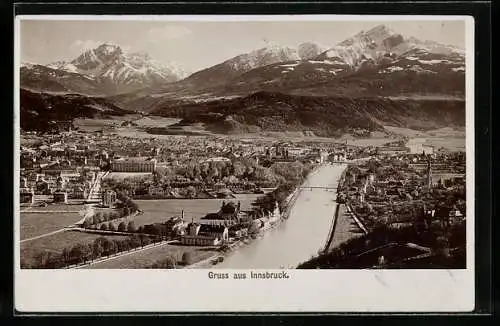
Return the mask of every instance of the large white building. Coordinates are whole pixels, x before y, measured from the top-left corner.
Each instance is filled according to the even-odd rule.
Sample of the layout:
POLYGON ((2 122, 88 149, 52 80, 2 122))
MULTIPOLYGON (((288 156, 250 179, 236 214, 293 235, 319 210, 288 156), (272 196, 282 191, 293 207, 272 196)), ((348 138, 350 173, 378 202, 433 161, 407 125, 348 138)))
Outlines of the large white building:
POLYGON ((156 159, 136 158, 128 158, 126 159, 122 159, 114 160, 111 164, 111 170, 114 172, 154 172, 156 169, 156 159))

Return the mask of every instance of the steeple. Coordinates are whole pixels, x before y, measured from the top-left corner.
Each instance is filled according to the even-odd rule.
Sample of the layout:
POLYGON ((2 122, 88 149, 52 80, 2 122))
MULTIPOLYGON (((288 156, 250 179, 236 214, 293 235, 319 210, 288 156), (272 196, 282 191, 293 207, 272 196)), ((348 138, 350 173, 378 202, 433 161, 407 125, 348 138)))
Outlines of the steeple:
POLYGON ((432 169, 431 160, 429 156, 427 159, 427 183, 428 189, 430 189, 432 184, 432 169))

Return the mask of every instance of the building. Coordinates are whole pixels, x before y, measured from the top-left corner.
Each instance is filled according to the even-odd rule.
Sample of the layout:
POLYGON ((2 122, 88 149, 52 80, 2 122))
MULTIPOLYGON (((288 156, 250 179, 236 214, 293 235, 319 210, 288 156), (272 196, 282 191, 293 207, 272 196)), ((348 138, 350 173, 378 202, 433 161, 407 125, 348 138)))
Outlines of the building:
POLYGON ((335 162, 341 161, 345 161, 346 160, 346 156, 345 153, 341 152, 335 152, 329 155, 330 159, 334 161, 335 162))
POLYGON ((153 173, 156 169, 156 159, 134 158, 128 158, 126 159, 121 159, 115 160, 111 162, 111 170, 114 172, 148 172, 153 173))
POLYGON ((170 233, 176 235, 181 235, 179 236, 185 235, 188 225, 184 220, 184 211, 182 211, 182 215, 180 216, 176 216, 172 217, 164 223, 170 233))
POLYGON ((421 143, 412 143, 414 144, 409 144, 405 145, 409 148, 409 153, 411 154, 415 154, 432 155, 434 152, 434 147, 430 145, 426 145, 421 143))
POLYGON ((410 150, 408 147, 398 146, 380 146, 382 147, 377 147, 376 152, 379 155, 397 155, 406 154, 410 152, 410 150))
POLYGON ((215 213, 210 213, 200 219, 200 223, 207 225, 220 225, 229 226, 241 223, 242 219, 244 219, 247 214, 241 211, 241 205, 239 201, 236 205, 234 202, 227 202, 223 201, 222 205, 219 211, 215 213))
POLYGON ((115 204, 117 199, 116 192, 112 190, 107 190, 103 192, 101 196, 101 200, 102 206, 107 207, 113 207, 115 204))
POLYGON ((67 184, 67 180, 64 178, 60 176, 56 179, 56 189, 59 191, 61 191, 65 189, 67 184))
POLYGON ((227 226, 217 225, 204 225, 197 223, 192 222, 187 226, 188 231, 187 235, 182 236, 181 241, 182 245, 209 246, 214 246, 220 244, 220 243, 229 239, 229 232, 227 226))
POLYGON ((66 192, 58 191, 53 194, 53 201, 56 203, 67 203, 68 198, 68 194, 66 192))
POLYGON ((161 187, 151 185, 148 189, 148 194, 152 196, 164 196, 165 194, 165 189, 161 187))
POLYGON ((71 194, 71 198, 74 199, 84 199, 88 197, 88 190, 84 187, 79 186, 75 186, 72 190, 71 194))
POLYGON ((52 193, 52 190, 48 181, 47 181, 43 179, 36 181, 35 188, 37 190, 35 190, 37 194, 48 195, 52 193))
POLYGON ((427 166, 426 173, 427 179, 426 181, 428 189, 431 189, 432 185, 432 168, 431 161, 429 158, 427 162, 427 166))
POLYGON ((33 191, 24 191, 20 192, 20 203, 28 203, 33 204, 35 201, 35 197, 33 191))

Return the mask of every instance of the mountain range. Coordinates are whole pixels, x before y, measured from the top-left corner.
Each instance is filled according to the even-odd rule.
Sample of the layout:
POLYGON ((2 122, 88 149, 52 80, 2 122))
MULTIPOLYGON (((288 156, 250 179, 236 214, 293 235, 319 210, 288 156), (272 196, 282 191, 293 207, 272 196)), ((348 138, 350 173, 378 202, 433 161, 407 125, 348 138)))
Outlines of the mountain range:
MULTIPOLYGON (((246 110, 251 109, 252 94, 260 94, 258 112, 272 118, 274 109, 279 110, 276 98, 291 101, 295 110, 301 110, 300 101, 315 103, 319 101, 327 115, 337 115, 348 118, 349 101, 371 98, 390 116, 384 119, 379 116, 373 121, 373 111, 366 109, 361 109, 365 122, 355 124, 369 130, 381 125, 377 121, 391 122, 398 126, 410 125, 422 127, 428 119, 418 117, 418 112, 405 110, 406 105, 417 102, 426 101, 416 105, 426 107, 431 103, 438 112, 442 108, 444 116, 454 116, 453 124, 460 124, 462 120, 456 118, 457 107, 464 106, 465 82, 465 52, 459 48, 430 41, 423 41, 397 33, 381 24, 367 31, 362 31, 343 41, 330 47, 310 42, 303 43, 296 47, 285 47, 274 44, 229 59, 221 63, 189 75, 175 65, 163 65, 144 54, 125 54, 118 45, 103 44, 96 48, 85 52, 70 62, 58 62, 45 66, 33 64, 25 65, 21 68, 21 86, 28 89, 62 93, 67 92, 105 96, 107 101, 125 109, 148 112, 159 115, 188 117, 195 122, 195 117, 206 122, 208 112, 203 108, 210 107, 210 111, 231 115, 231 124, 251 124, 255 121, 243 117, 233 110, 228 111, 220 109, 238 103, 246 110), (395 106, 412 117, 412 123, 407 119, 396 118, 395 106), (336 106, 332 100, 342 102, 343 111, 326 109, 330 105, 336 106), (270 110, 262 110, 267 100, 270 110), (391 97, 400 100, 388 102, 391 97), (345 104, 340 98, 347 99, 345 104)), ((301 119, 295 122, 295 128, 312 127, 301 119)), ((333 134, 332 129, 318 128, 320 134, 333 134)), ((273 129, 272 125, 257 123, 260 129, 273 129)), ((318 123, 336 120, 324 117, 318 123)), ((448 120, 438 119, 443 127, 448 120)), ((277 129, 285 128, 285 121, 277 129)), ((348 119, 347 125, 354 120, 348 119)))
POLYGON ((300 58, 297 50, 274 46, 235 57, 222 63, 198 72, 178 82, 166 84, 154 89, 144 89, 118 96, 112 99, 120 104, 132 109, 149 111, 179 103, 199 103, 226 97, 243 96, 260 91, 268 91, 299 95, 324 96, 404 96, 423 95, 463 98, 465 93, 465 58, 464 51, 458 48, 427 41, 420 41, 412 37, 405 37, 381 25, 365 32, 361 32, 330 48, 317 46, 315 51, 310 51, 308 56, 300 58))
POLYGON ((153 59, 146 53, 125 53, 120 46, 108 42, 100 45, 93 49, 87 50, 71 61, 58 61, 45 66, 27 63, 21 64, 21 85, 34 89, 40 89, 46 91, 65 91, 93 95, 108 95, 116 93, 131 91, 139 88, 150 87, 164 83, 177 81, 187 76, 187 71, 175 63, 163 64, 153 59))

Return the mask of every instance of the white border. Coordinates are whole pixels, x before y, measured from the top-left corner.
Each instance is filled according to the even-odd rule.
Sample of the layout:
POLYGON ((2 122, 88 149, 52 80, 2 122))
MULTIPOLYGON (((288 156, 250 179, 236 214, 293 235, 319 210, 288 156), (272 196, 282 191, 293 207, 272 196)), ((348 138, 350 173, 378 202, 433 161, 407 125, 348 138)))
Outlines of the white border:
POLYGON ((276 312, 471 312, 474 308, 474 217, 474 173, 474 19, 469 16, 407 16, 333 15, 197 16, 129 16, 34 15, 30 16, 17 16, 15 22, 15 105, 14 120, 15 130, 14 153, 14 208, 15 272, 14 307, 20 312, 201 312, 207 311, 276 312), (209 280, 205 270, 21 270, 19 264, 20 247, 19 220, 19 157, 20 153, 19 114, 20 19, 25 20, 85 20, 158 21, 340 21, 354 20, 373 21, 402 20, 423 21, 464 20, 466 37, 466 97, 467 245, 467 269, 463 270, 288 270, 291 279, 278 281, 262 280, 209 280))

